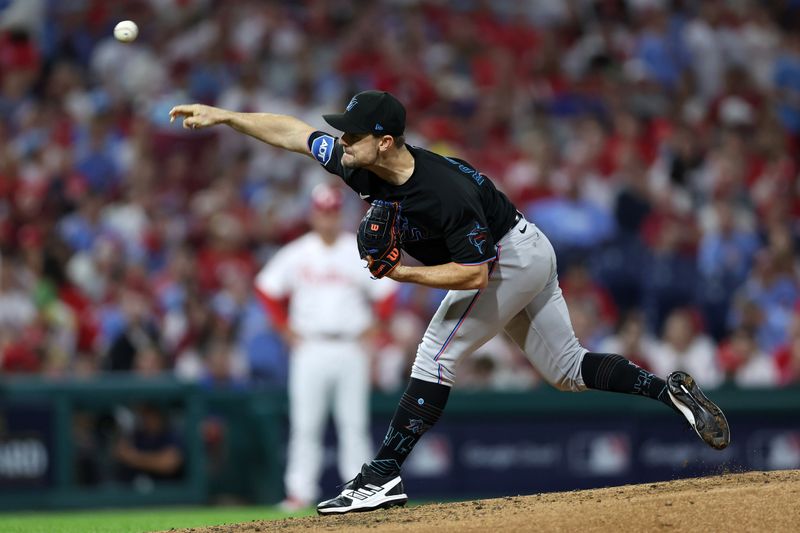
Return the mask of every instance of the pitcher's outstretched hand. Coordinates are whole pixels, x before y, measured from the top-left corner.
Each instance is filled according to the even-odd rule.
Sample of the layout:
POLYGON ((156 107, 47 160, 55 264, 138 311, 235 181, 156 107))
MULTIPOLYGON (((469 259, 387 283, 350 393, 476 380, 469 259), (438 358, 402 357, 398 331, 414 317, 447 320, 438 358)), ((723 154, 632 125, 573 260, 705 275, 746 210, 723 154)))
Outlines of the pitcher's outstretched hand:
POLYGON ((223 123, 227 120, 227 113, 225 110, 202 104, 184 104, 173 107, 169 113, 171 123, 177 118, 183 117, 183 127, 187 129, 192 129, 203 128, 223 123))

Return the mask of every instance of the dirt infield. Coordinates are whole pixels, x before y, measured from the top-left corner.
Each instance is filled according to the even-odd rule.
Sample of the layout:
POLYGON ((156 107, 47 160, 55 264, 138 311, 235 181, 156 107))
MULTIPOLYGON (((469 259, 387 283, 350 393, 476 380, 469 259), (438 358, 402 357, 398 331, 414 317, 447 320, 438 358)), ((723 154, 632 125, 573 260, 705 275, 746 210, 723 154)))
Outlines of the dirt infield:
POLYGON ((435 533, 553 531, 671 531, 678 530, 713 531, 798 531, 800 527, 800 471, 778 471, 774 472, 753 472, 639 485, 632 485, 599 489, 431 505, 333 517, 313 517, 266 522, 259 521, 235 525, 181 530, 186 533, 234 533, 269 532, 292 533, 317 531, 326 532, 435 533))

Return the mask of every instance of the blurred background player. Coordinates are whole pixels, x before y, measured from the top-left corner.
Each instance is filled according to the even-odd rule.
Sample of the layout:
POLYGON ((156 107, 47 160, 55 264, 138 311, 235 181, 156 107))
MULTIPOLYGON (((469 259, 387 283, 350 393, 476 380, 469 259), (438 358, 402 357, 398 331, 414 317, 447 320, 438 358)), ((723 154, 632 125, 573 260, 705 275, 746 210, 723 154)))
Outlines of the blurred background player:
POLYGON ((133 427, 128 431, 123 433, 116 442, 113 452, 117 465, 117 476, 122 481, 140 483, 144 480, 177 480, 183 475, 184 455, 183 446, 177 430, 171 426, 169 416, 162 407, 149 403, 142 403, 134 408, 132 421, 133 427))
POLYGON ((395 286, 391 280, 373 281, 357 254, 355 235, 342 230, 342 192, 332 186, 322 183, 312 190, 310 221, 311 231, 282 248, 256 276, 255 287, 272 319, 291 349, 288 384, 290 433, 285 481, 286 499, 281 503, 284 509, 293 510, 310 506, 319 494, 319 480, 323 466, 323 438, 329 412, 332 408, 338 439, 338 468, 343 480, 359 469, 372 452, 369 434, 369 360, 366 345, 374 326, 373 303, 379 317, 387 317, 391 311, 395 286))

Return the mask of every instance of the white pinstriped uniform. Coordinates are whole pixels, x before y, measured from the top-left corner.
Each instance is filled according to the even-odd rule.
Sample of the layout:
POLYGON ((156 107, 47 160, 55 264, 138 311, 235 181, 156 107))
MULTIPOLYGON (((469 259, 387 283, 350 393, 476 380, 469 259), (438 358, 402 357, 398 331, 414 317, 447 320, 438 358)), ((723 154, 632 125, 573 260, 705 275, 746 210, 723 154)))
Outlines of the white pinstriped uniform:
POLYGON ((290 435, 285 482, 286 494, 309 503, 319 496, 318 482, 323 464, 322 440, 328 413, 332 410, 338 438, 338 466, 342 479, 348 479, 372 453, 368 431, 369 370, 368 357, 359 338, 373 323, 371 302, 386 298, 395 290, 396 284, 390 280, 373 281, 359 258, 355 235, 343 232, 332 246, 326 246, 317 233, 308 233, 281 249, 256 277, 256 288, 275 299, 289 297, 289 326, 301 339, 291 355, 289 374, 290 435))

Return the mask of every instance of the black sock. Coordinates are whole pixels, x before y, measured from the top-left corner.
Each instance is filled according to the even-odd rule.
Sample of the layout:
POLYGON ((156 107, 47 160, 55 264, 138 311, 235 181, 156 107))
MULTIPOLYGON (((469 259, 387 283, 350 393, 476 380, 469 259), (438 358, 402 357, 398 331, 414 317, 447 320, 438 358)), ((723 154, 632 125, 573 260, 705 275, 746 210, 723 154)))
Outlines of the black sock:
POLYGON ((587 387, 591 389, 645 396, 662 402, 671 408, 677 410, 669 397, 665 380, 658 377, 617 354, 604 354, 588 352, 584 357, 581 368, 582 377, 587 387))
POLYGON ((408 387, 401 398, 382 444, 375 458, 370 464, 371 469, 382 476, 398 475, 402 464, 422 435, 435 424, 441 415, 446 404, 450 391, 448 386, 424 381, 411 377, 408 387))

